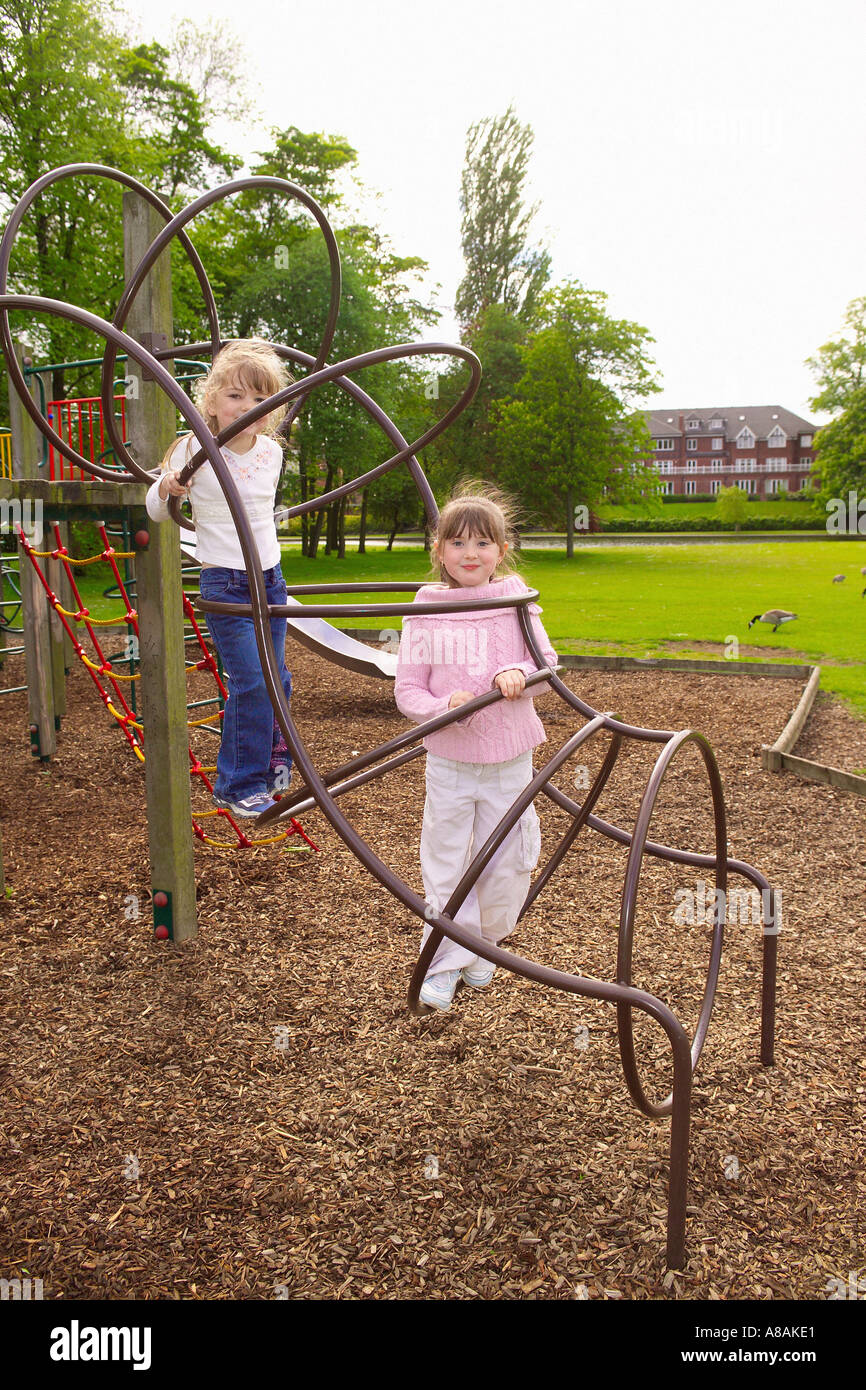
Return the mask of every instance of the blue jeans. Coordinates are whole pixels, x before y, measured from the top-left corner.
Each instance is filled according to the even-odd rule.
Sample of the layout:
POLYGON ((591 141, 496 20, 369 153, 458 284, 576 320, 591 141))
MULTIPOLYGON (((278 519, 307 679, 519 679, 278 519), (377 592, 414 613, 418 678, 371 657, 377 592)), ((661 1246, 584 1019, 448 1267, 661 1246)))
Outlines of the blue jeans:
MULTIPOLYGON (((227 674, 229 695, 224 709, 222 734, 214 789, 217 795, 235 801, 267 791, 276 779, 271 764, 272 749, 276 746, 278 734, 271 702, 265 685, 252 617, 207 613, 207 626, 227 674)), ((250 589, 246 570, 207 566, 200 571, 200 591, 203 599, 226 603, 250 604, 250 589)), ((291 678, 285 665, 286 619, 271 618, 270 625, 280 676, 287 700, 291 694, 291 678)), ((285 604, 287 592, 281 569, 278 565, 264 572, 267 599, 270 604, 285 604)), ((279 758, 287 770, 291 764, 290 754, 286 753, 279 758)), ((279 779, 287 785, 287 777, 279 779)))

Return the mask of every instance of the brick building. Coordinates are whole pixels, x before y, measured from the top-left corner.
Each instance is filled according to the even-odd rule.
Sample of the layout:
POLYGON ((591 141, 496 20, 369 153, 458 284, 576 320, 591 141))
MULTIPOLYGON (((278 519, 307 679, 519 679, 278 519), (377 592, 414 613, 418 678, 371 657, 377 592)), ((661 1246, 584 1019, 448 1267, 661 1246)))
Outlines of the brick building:
POLYGON ((769 495, 785 490, 795 493, 807 484, 814 463, 813 440, 817 427, 780 405, 686 410, 660 410, 644 413, 654 442, 653 458, 664 492, 673 495, 713 494, 734 484, 750 494, 769 495))

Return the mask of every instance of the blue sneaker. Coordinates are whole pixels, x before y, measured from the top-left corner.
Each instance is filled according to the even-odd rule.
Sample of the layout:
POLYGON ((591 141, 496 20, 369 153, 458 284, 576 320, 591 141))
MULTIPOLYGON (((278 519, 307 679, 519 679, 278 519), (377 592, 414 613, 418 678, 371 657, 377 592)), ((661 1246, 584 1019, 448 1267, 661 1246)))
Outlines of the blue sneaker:
POLYGON ((215 805, 227 809, 237 818, 255 818, 272 807, 280 803, 264 791, 236 801, 232 801, 219 795, 214 792, 212 798, 215 805))
POLYGON ((440 1011, 449 1011, 461 975, 461 970, 453 970, 428 974, 421 988, 419 996, 421 1002, 440 1011))
POLYGON ((490 984, 497 968, 495 965, 477 956, 472 963, 462 969, 461 974, 464 983, 473 988, 479 989, 484 988, 490 984))

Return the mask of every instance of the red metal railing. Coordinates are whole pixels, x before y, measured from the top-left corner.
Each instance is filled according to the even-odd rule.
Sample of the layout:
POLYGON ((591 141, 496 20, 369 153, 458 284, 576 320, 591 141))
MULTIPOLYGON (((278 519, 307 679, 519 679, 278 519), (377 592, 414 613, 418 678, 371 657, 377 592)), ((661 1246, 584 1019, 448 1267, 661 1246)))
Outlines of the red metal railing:
MULTIPOLYGON (((106 447, 101 397, 87 397, 55 400, 48 403, 48 419, 60 436, 81 454, 95 463, 100 463, 106 447)), ((51 481, 86 477, 81 469, 73 466, 53 446, 49 446, 49 468, 51 481)), ((113 398, 119 409, 122 435, 125 439, 125 396, 119 395, 113 398)))

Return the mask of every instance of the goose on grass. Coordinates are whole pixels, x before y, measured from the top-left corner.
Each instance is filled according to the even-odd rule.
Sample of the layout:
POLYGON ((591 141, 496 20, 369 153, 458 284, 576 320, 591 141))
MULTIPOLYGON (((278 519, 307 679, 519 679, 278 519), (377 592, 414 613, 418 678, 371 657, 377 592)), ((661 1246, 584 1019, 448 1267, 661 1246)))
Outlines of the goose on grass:
POLYGON ((785 623, 796 619, 798 615, 787 610, 775 609, 771 609, 761 614, 756 615, 750 621, 748 625, 749 629, 755 622, 769 623, 773 624, 773 633, 777 630, 779 626, 785 623))

